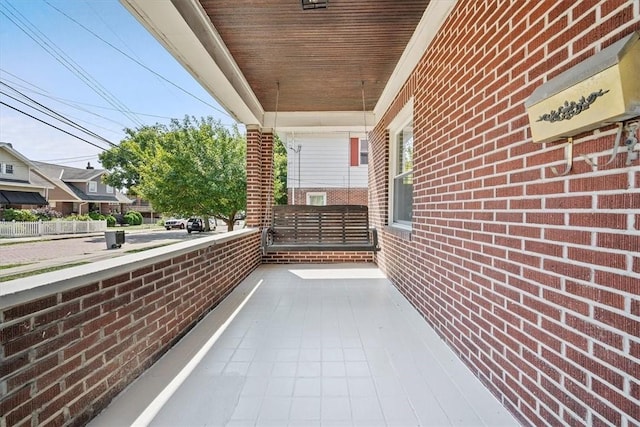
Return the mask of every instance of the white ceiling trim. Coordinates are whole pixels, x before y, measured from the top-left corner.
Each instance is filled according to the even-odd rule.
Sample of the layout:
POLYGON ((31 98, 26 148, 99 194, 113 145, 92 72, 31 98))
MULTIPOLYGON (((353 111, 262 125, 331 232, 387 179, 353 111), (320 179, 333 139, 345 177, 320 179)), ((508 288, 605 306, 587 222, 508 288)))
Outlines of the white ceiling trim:
MULTIPOLYGON (((362 111, 346 111, 344 112, 281 112, 277 113, 277 119, 275 112, 266 112, 264 116, 264 127, 273 129, 275 128, 277 133, 284 132, 298 131, 309 132, 365 132, 365 116, 362 111)), ((366 112, 366 131, 370 131, 373 127, 375 120, 372 112, 366 112)))
POLYGON ((263 110, 255 95, 220 37, 197 0, 180 1, 177 8, 172 2, 151 0, 119 0, 130 12, 205 89, 234 119, 245 124, 262 124, 263 110))

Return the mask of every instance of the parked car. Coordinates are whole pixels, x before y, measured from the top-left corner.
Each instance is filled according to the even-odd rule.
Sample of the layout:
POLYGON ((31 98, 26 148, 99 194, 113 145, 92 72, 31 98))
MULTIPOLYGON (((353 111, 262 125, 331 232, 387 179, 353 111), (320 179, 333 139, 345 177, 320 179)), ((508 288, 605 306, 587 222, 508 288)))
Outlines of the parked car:
POLYGON ((164 227, 168 230, 176 228, 181 229, 185 229, 187 225, 187 219, 181 218, 171 218, 164 221, 164 227))
MULTIPOLYGON (((200 232, 205 231, 205 227, 204 220, 198 217, 193 217, 188 219, 187 226, 187 232, 190 233, 193 231, 197 231, 200 232)), ((209 227, 211 231, 215 231, 217 223, 215 219, 211 218, 209 220, 209 227)))

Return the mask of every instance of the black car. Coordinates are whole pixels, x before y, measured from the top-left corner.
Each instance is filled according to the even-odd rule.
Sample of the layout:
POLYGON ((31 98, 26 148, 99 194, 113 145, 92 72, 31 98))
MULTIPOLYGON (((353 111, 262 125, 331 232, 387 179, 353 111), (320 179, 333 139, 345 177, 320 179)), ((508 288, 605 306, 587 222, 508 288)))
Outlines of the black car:
MULTIPOLYGON (((205 224, 203 218, 194 217, 189 219, 187 222, 187 232, 190 233, 194 231, 202 232, 205 231, 205 224)), ((209 227, 211 231, 215 231, 216 227, 216 223, 214 219, 209 219, 209 227)))

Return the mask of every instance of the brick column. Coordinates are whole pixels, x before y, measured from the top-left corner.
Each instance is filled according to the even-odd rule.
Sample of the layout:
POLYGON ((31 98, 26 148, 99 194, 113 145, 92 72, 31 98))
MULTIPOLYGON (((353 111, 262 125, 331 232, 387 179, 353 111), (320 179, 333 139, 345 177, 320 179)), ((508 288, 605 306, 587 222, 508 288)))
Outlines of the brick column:
POLYGON ((246 223, 248 227, 260 227, 263 222, 264 204, 263 200, 262 175, 262 133, 260 127, 247 125, 246 131, 247 135, 246 169, 247 171, 247 200, 246 223))
POLYGON ((267 226, 271 223, 272 207, 274 204, 274 142, 273 131, 270 129, 263 129, 262 136, 262 142, 261 147, 262 181, 263 209, 262 224, 263 226, 267 226))
POLYGON ((263 130, 256 126, 247 126, 247 225, 251 227, 261 227, 269 224, 271 216, 271 208, 273 205, 273 184, 274 180, 273 161, 273 134, 271 130, 263 130))

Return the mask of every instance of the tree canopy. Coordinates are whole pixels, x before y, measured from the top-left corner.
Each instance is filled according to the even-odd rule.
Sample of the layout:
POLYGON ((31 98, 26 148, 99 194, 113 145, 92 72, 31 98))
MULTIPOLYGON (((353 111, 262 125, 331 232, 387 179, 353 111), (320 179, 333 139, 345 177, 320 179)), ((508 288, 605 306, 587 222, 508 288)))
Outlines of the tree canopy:
POLYGON ((288 203, 287 184, 287 152, 284 144, 276 134, 274 142, 274 200, 276 205, 285 205, 288 203))
POLYGON ((101 154, 100 159, 103 165, 110 172, 104 182, 114 187, 125 188, 149 201, 157 211, 174 214, 200 216, 206 219, 213 217, 224 221, 231 231, 237 214, 246 208, 246 141, 235 126, 230 131, 211 117, 199 119, 186 117, 181 121, 173 119, 169 125, 146 126, 135 130, 127 130, 127 136, 120 145, 101 154))

